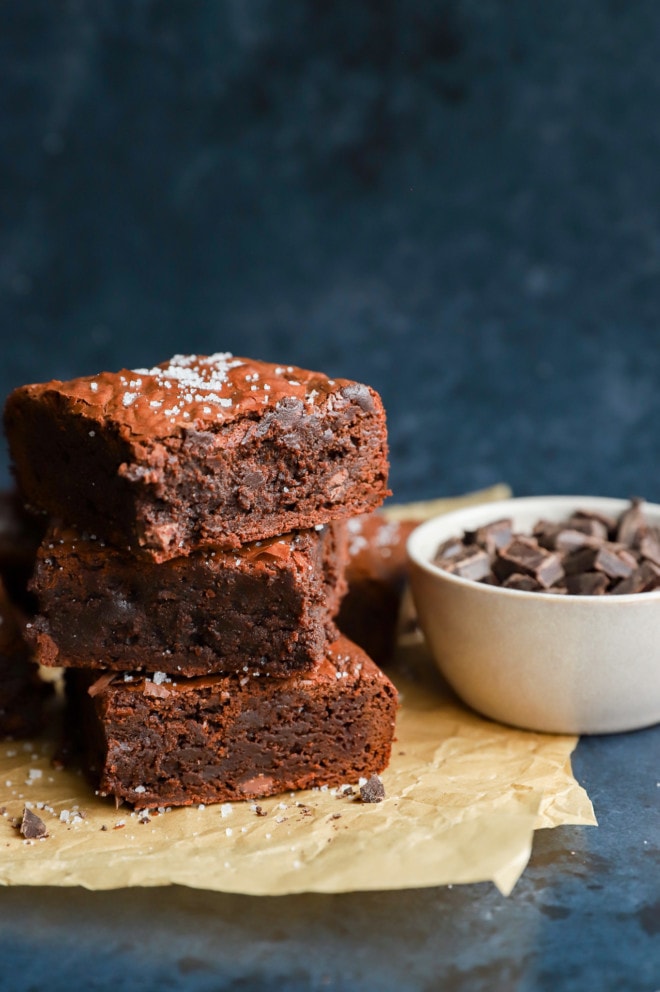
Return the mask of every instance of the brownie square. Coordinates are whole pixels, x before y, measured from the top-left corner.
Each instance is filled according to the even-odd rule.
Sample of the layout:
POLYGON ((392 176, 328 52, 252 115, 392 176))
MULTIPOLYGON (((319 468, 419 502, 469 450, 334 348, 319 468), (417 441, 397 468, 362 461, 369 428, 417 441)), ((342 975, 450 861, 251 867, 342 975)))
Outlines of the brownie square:
POLYGON ((378 506, 389 492, 385 415, 379 395, 365 385, 296 368, 218 354, 209 357, 177 356, 155 368, 111 373, 20 387, 9 396, 5 409, 5 426, 18 483, 28 503, 134 552, 141 550, 159 562, 207 545, 227 548, 365 512, 378 506))
POLYGON ((254 671, 264 675, 283 676, 295 671, 308 671, 322 658, 329 642, 338 636, 333 620, 345 589, 344 575, 346 554, 345 523, 337 522, 250 544, 232 551, 206 549, 158 564, 144 557, 138 559, 69 527, 56 524, 49 531, 39 551, 31 588, 38 598, 38 612, 25 632, 43 665, 101 668, 123 671, 144 670, 189 676, 220 672, 254 671))
POLYGON ((22 637, 18 620, 3 583, 0 579, 0 737, 29 737, 42 729, 44 721, 44 703, 52 692, 52 687, 41 680, 38 673, 38 666, 33 662, 29 650, 22 637))
POLYGON ((348 563, 346 571, 348 591, 342 602, 337 622, 341 632, 358 644, 380 665, 387 664, 391 659, 395 648, 397 625, 402 596, 408 577, 406 546, 407 539, 419 522, 415 520, 389 521, 386 516, 377 511, 348 521, 348 563))
POLYGON ((44 533, 46 523, 43 516, 28 515, 18 493, 14 491, 1 491, 0 496, 0 577, 11 600, 18 604, 26 612, 32 612, 34 602, 27 592, 27 585, 34 567, 36 554, 44 533))
POLYGON ((104 674, 97 680, 91 671, 68 670, 71 726, 81 731, 88 770, 101 795, 112 795, 139 808, 167 805, 174 806, 258 798, 282 792, 326 785, 336 786, 383 771, 389 761, 397 706, 397 690, 363 651, 342 637, 329 648, 325 658, 311 674, 278 679, 216 675, 173 682, 141 676, 104 674))

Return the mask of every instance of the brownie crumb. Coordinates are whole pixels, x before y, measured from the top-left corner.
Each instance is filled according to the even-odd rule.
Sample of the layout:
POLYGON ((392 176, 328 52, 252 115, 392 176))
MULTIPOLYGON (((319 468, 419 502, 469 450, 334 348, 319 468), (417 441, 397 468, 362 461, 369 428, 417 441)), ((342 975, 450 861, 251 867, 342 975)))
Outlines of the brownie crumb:
POLYGON ((384 786, 378 775, 372 775, 365 784, 360 786, 360 798, 363 803, 380 803, 385 797, 385 791, 384 786))
POLYGON ((48 837, 48 832, 45 823, 29 808, 25 806, 22 819, 19 829, 21 834, 25 839, 34 840, 48 837))

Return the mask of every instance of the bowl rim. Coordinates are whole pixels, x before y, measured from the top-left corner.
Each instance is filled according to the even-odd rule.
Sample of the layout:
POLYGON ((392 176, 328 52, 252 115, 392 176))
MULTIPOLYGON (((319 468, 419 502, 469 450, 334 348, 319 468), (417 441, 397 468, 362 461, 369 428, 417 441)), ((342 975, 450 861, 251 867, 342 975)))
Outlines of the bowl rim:
MULTIPOLYGON (((486 595, 523 597, 532 598, 535 603, 543 602, 584 603, 593 604, 595 609, 604 608, 602 603, 618 603, 623 604, 653 602, 660 602, 660 588, 645 592, 591 596, 515 589, 491 585, 455 575, 432 563, 429 555, 435 552, 438 543, 429 545, 429 540, 439 525, 485 515, 494 521, 520 508, 532 508, 537 505, 552 504, 558 507, 565 503, 567 509, 600 509, 604 512, 621 512, 630 506, 631 498, 603 497, 583 495, 570 495, 542 495, 513 497, 503 500, 474 504, 436 515, 421 523, 412 531, 406 542, 406 553, 409 563, 425 571, 430 575, 451 585, 472 589, 486 595)), ((650 509, 660 519, 660 505, 642 498, 642 505, 645 510, 650 509)), ((465 528, 457 526, 457 533, 465 528)))

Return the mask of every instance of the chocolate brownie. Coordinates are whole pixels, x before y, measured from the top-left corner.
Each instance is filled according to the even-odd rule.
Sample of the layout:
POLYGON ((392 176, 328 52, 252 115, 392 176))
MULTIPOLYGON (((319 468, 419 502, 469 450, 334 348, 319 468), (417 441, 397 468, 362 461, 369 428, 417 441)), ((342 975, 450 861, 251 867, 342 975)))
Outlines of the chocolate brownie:
POLYGON ((34 567, 37 550, 44 534, 45 522, 43 516, 34 516, 27 513, 17 492, 13 491, 2 491, 0 495, 0 577, 3 581, 10 598, 26 612, 31 612, 34 606, 33 599, 27 594, 27 584, 34 567))
POLYGON ((179 356, 153 368, 111 373, 21 387, 11 394, 5 407, 5 425, 18 483, 28 503, 134 552, 141 550, 159 562, 204 546, 237 547, 243 543, 314 526, 376 508, 388 493, 385 414, 378 394, 365 385, 287 366, 216 354, 209 357, 179 356))
POLYGON ((325 658, 310 675, 273 679, 219 675, 173 681, 158 677, 104 674, 98 679, 92 672, 75 669, 67 671, 72 727, 81 730, 89 770, 100 793, 128 801, 137 807, 206 803, 262 797, 286 791, 322 786, 335 786, 383 771, 389 760, 397 706, 397 693, 391 682, 356 645, 341 637, 328 650, 325 658))
POLYGON ((313 529, 248 544, 235 551, 202 550, 161 563, 134 557, 68 527, 53 526, 40 548, 32 586, 40 608, 26 632, 39 660, 45 665, 155 671, 188 676, 220 672, 256 671, 265 675, 281 676, 311 669, 337 634, 332 618, 336 615, 345 587, 344 575, 346 554, 345 523, 339 521, 313 529))
POLYGON ((357 517, 348 522, 348 564, 346 574, 348 592, 342 602, 337 622, 341 631, 360 646, 380 665, 390 662, 395 646, 397 622, 402 595, 408 575, 406 549, 407 538, 419 522, 415 520, 389 521, 385 515, 378 512, 357 517))
POLYGON ((32 660, 27 646, 22 638, 18 621, 4 586, 0 579, 0 737, 24 737, 37 733, 43 726, 45 701, 52 691, 52 687, 41 680, 38 673, 38 667, 32 660))

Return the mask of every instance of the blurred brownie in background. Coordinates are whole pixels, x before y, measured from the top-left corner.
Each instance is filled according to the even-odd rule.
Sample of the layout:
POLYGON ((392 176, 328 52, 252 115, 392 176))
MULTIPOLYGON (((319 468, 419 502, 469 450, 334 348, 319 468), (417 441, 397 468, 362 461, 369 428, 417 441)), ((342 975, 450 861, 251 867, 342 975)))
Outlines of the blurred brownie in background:
POLYGON ((346 574, 348 590, 340 609, 337 625, 345 635, 361 646, 377 664, 382 665, 391 660, 395 647, 398 615, 407 575, 406 541, 420 520, 404 520, 390 521, 384 513, 377 511, 350 519, 348 523, 348 564, 346 574))

